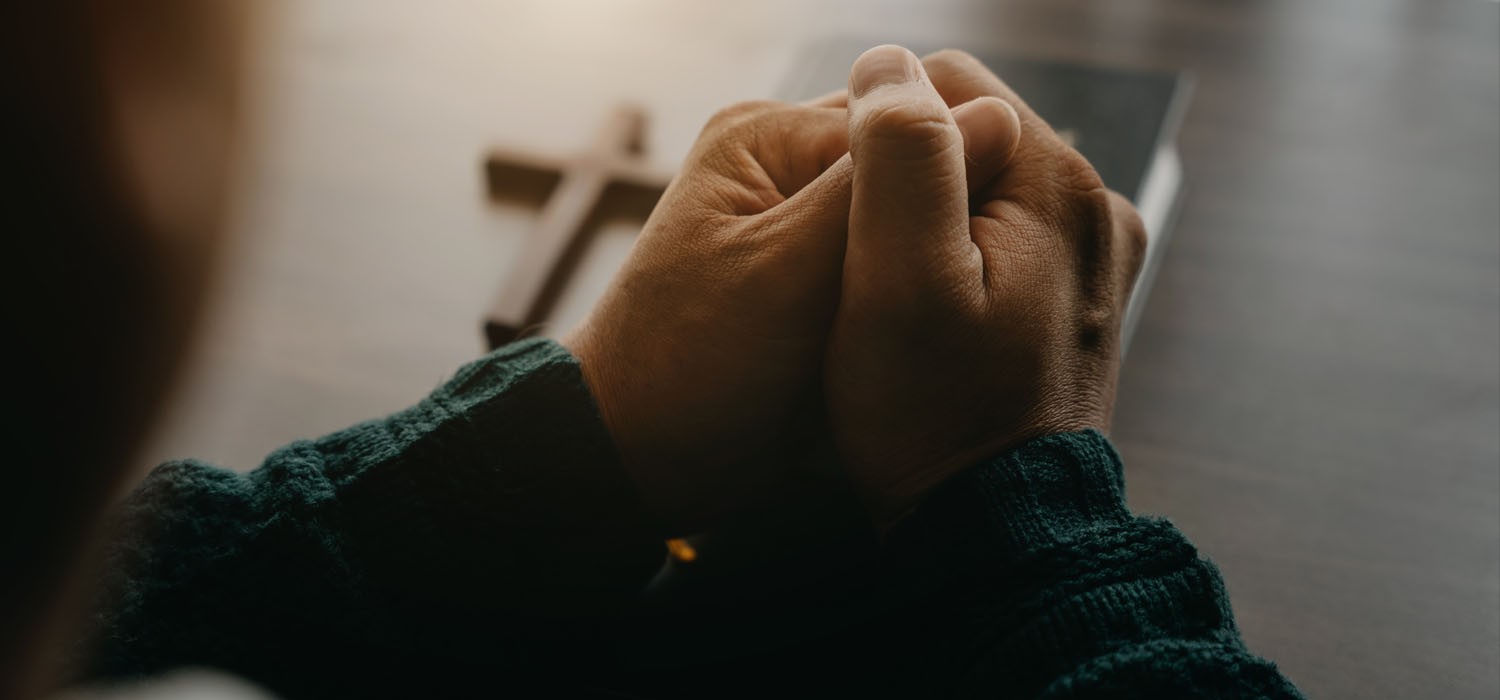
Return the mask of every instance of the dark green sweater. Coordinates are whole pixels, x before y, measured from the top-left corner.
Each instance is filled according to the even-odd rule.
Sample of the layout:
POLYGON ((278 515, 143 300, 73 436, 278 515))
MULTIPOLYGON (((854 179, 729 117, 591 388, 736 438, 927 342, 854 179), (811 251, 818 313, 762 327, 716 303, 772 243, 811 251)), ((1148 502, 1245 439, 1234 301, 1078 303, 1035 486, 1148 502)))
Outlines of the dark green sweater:
POLYGON ((716 663, 660 675, 633 666, 627 651, 652 619, 637 602, 663 562, 663 544, 642 511, 579 374, 576 360, 554 342, 528 341, 507 346, 466 367, 419 405, 398 414, 276 451, 258 470, 241 475, 190 460, 162 465, 126 501, 104 570, 103 592, 80 673, 93 680, 135 677, 189 665, 223 668, 291 698, 479 694, 486 696, 703 696, 831 694, 1022 697, 1301 697, 1270 663, 1247 652, 1238 636, 1219 573, 1166 521, 1135 518, 1124 507, 1121 464, 1105 438, 1094 432, 1046 436, 971 469, 947 483, 888 536, 870 576, 845 596, 857 612, 827 624, 785 631, 797 640, 762 654, 727 653, 716 663))

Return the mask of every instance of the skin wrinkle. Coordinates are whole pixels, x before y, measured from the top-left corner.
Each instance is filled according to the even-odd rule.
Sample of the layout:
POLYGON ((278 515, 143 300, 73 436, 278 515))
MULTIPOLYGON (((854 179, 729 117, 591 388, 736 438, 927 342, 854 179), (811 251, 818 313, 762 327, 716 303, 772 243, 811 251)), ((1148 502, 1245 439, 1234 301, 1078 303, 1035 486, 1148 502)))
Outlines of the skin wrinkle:
MULTIPOLYGON (((797 180, 795 175, 796 167, 793 161, 793 151, 789 148, 780 148, 780 171, 784 176, 785 181, 778 180, 773 175, 771 178, 781 196, 781 201, 785 201, 798 191, 805 183, 792 184, 797 180)), ((786 129, 785 122, 778 119, 774 127, 784 133, 786 129)), ((757 133, 755 138, 760 139, 763 134, 757 133)))
POLYGON ((744 137, 734 141, 735 165, 739 167, 737 180, 761 196, 762 207, 757 211, 748 211, 749 215, 763 213, 786 199, 782 186, 766 163, 760 161, 755 154, 773 153, 780 156, 783 164, 778 172, 785 173, 788 169, 785 163, 788 148, 767 148, 768 143, 776 143, 771 139, 766 139, 766 132, 773 128, 773 113, 755 115, 745 118, 738 126, 744 137))
MULTIPOLYGON (((806 260, 797 260, 799 246, 813 246, 818 253, 810 257, 817 258, 826 256, 835 269, 843 266, 843 236, 820 232, 808 232, 805 222, 787 221, 777 218, 765 218, 750 224, 751 236, 761 242, 760 250, 768 260, 790 260, 790 265, 797 270, 806 260), (810 243, 803 239, 812 236, 822 236, 822 240, 810 243)), ((837 275, 821 275, 827 279, 837 275)), ((810 202, 808 206, 820 206, 810 202)))
POLYGON ((816 160, 809 160, 806 153, 795 153, 793 148, 777 147, 781 154, 781 169, 770 176, 784 196, 789 199, 812 182, 847 153, 847 116, 843 109, 816 109, 800 107, 787 107, 772 113, 770 120, 774 126, 776 143, 785 144, 803 140, 813 145, 816 160))
POLYGON ((748 107, 737 108, 724 133, 739 131, 745 135, 745 139, 727 139, 710 152, 706 160, 722 164, 727 171, 738 175, 725 178, 727 190, 741 189, 749 195, 748 204, 732 209, 737 215, 750 216, 762 213, 779 205, 801 191, 847 151, 843 138, 846 128, 842 110, 804 108, 769 102, 751 104, 773 111, 757 114, 740 113, 748 107), (800 163, 792 163, 793 149, 779 145, 796 140, 809 140, 816 144, 818 159, 814 164, 816 170, 811 172, 800 163), (767 164, 756 157, 756 153, 770 153, 780 155, 774 167, 767 169, 767 164), (816 132, 810 138, 807 130, 816 132))
POLYGON ((715 112, 706 123, 700 134, 698 143, 714 147, 734 148, 736 144, 731 140, 721 139, 725 132, 738 125, 741 121, 752 117, 782 104, 769 100, 749 100, 732 104, 715 112))
MULTIPOLYGON (((862 110, 856 111, 855 121, 864 123, 860 138, 875 143, 871 148, 880 149, 883 158, 910 166, 917 165, 930 166, 937 162, 934 156, 938 155, 962 159, 963 141, 956 127, 947 115, 910 114, 910 106, 903 104, 876 105, 873 112, 862 110), (938 144, 942 150, 934 148, 938 144)), ((914 177, 945 175, 947 173, 906 172, 914 177)))

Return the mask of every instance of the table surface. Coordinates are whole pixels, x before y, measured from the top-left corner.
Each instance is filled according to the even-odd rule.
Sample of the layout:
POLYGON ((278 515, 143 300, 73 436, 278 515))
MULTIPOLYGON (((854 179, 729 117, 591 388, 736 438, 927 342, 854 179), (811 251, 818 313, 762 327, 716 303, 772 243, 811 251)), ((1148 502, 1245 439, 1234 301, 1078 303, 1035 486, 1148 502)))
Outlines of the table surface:
MULTIPOLYGON (((671 168, 715 107, 775 93, 802 45, 832 35, 993 46, 1028 55, 1191 71, 1198 82, 1179 140, 1188 186, 1175 234, 1123 373, 1114 437, 1125 456, 1132 507, 1169 516, 1224 570, 1247 642, 1276 662, 1313 697, 1495 698, 1500 691, 1500 84, 1500 5, 1486 0, 1373 0, 1206 3, 1171 0, 1083 0, 700 3, 682 0, 409 3, 402 0, 328 0, 275 5, 261 32, 250 146, 234 242, 199 351, 145 461, 190 454, 247 470, 274 446, 405 407, 482 349, 477 322, 535 216, 530 208, 486 202, 478 164, 487 145, 508 143, 558 155, 583 146, 612 103, 630 98, 652 110, 652 159, 671 168)), ((571 304, 575 314, 609 275, 601 252, 571 304)), ((628 230, 607 232, 597 247, 613 255, 629 243, 628 230)))

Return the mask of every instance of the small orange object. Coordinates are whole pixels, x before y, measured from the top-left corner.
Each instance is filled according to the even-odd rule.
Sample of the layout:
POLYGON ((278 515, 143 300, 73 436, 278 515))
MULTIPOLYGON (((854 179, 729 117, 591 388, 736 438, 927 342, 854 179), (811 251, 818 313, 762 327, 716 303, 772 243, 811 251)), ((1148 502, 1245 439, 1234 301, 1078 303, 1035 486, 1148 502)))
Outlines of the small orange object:
POLYGON ((671 556, 676 560, 683 563, 689 563, 695 561, 697 557, 697 551, 684 539, 674 538, 666 541, 667 547, 671 556))

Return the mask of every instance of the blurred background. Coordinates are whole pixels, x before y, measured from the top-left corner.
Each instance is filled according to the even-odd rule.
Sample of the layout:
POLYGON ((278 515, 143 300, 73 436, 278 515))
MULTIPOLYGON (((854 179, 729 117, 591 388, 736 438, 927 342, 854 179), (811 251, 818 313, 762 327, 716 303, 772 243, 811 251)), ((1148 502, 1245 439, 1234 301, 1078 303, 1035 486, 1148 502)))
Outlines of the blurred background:
MULTIPOLYGON (((1126 457, 1132 507, 1169 516, 1224 570, 1250 648, 1274 659, 1312 698, 1500 696, 1500 5, 1490 0, 1341 0, 1264 2, 943 0, 696 2, 690 0, 494 1, 313 0, 267 6, 254 65, 252 119, 232 242, 205 334, 177 398, 142 461, 193 456, 248 470, 274 447, 406 407, 483 349, 478 324, 536 219, 535 207, 489 201, 480 168, 485 151, 498 146, 562 157, 586 147, 615 103, 632 100, 649 112, 648 161, 665 171, 674 168, 711 112, 733 101, 771 96, 794 75, 805 47, 834 37, 990 48, 1019 56, 1191 73, 1196 87, 1178 136, 1186 185, 1175 230, 1123 371, 1114 437, 1126 457)), ((622 223, 603 231, 559 305, 559 327, 586 308, 633 232, 622 223)))

